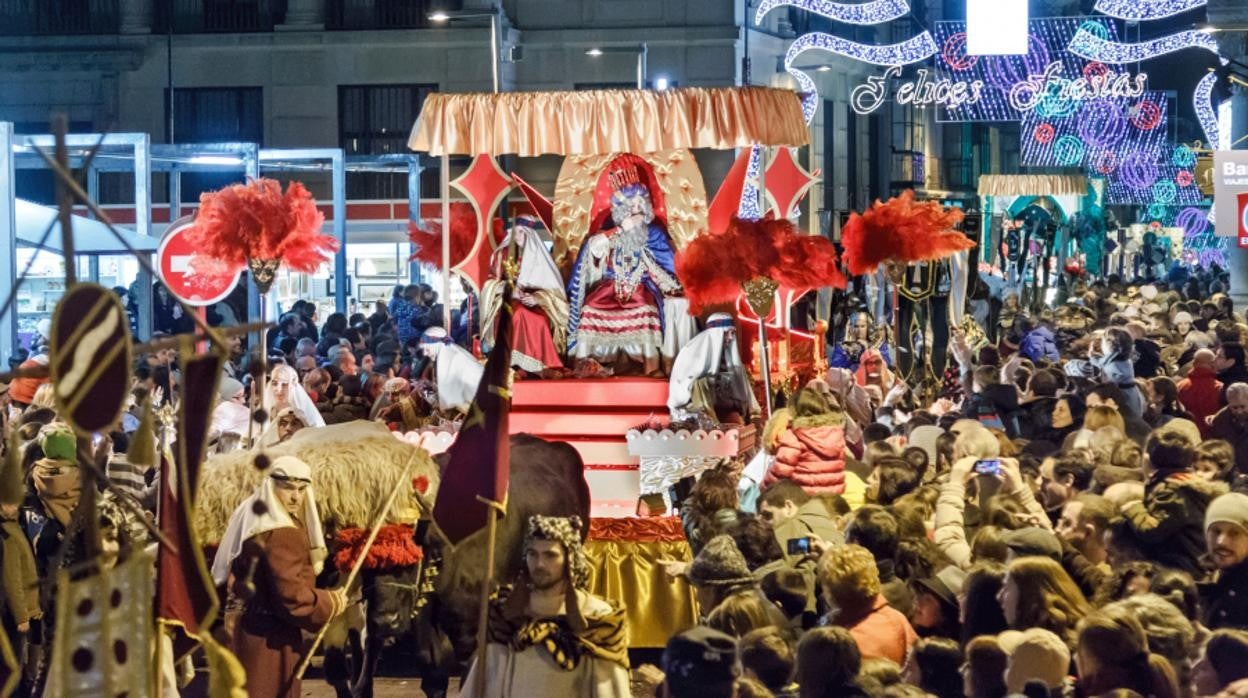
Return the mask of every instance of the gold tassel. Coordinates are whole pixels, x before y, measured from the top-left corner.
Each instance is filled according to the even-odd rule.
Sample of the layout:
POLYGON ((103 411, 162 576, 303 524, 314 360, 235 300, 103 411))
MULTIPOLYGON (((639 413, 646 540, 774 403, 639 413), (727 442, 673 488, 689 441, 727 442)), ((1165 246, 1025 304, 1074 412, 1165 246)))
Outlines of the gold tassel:
POLYGON ((144 403, 140 424, 132 436, 132 440, 127 451, 127 460, 133 465, 155 466, 157 461, 157 447, 154 424, 155 417, 150 398, 147 398, 144 403))

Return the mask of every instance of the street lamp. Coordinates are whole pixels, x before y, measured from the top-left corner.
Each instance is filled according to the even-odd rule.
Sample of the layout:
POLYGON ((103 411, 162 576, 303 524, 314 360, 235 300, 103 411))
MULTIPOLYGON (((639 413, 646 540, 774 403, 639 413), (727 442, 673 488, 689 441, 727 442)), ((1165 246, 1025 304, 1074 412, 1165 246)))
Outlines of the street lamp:
POLYGON ((498 94, 500 81, 499 74, 499 46, 498 42, 499 22, 498 8, 496 6, 493 12, 460 12, 436 11, 429 14, 428 18, 432 23, 442 24, 460 20, 464 20, 488 18, 490 22, 490 52, 493 92, 498 94))
POLYGON ((637 89, 645 89, 646 84, 647 72, 648 44, 644 42, 637 46, 619 46, 591 47, 585 51, 585 55, 592 57, 599 57, 607 53, 635 53, 637 57, 637 89))

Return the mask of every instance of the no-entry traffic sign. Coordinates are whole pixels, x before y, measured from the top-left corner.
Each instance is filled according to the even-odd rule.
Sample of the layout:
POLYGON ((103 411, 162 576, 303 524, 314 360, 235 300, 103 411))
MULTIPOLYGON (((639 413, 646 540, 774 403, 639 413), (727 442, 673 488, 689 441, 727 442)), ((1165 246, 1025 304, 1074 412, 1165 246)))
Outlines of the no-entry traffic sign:
POLYGON ((196 251, 188 239, 188 234, 193 226, 194 216, 186 216, 175 221, 167 230, 158 247, 157 254, 157 267, 162 281, 172 294, 188 304, 195 306, 207 306, 221 301, 233 291, 240 278, 242 269, 224 270, 202 258, 193 261, 196 251))

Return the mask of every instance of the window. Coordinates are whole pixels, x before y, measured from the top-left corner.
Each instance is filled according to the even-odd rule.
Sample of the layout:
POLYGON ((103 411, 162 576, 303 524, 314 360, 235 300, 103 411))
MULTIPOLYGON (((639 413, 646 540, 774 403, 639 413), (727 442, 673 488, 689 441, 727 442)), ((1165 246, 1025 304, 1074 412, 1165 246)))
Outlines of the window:
POLYGON ((21 36, 108 34, 117 32, 119 24, 119 0, 41 0, 34 2, 15 0, 0 0, 0 35, 21 36))
POLYGON ((910 105, 893 104, 891 108, 892 120, 892 176, 894 189, 901 189, 923 185, 925 181, 925 112, 910 105))
MULTIPOLYGON (((425 98, 437 89, 437 85, 339 85, 339 143, 347 155, 375 155, 408 152, 407 141, 425 98)), ((402 174, 356 172, 347 174, 347 197, 351 199, 406 199, 408 195, 407 176, 402 174)), ((439 191, 437 161, 433 160, 422 173, 421 191, 439 191)))
POLYGON ((272 31, 279 18, 281 7, 286 4, 277 0, 162 0, 154 4, 155 18, 154 29, 156 33, 168 32, 171 22, 174 33, 239 32, 263 32, 272 31))
MULTIPOLYGON (((600 82, 574 83, 573 89, 577 91, 592 90, 609 90, 614 89, 633 90, 637 89, 637 84, 635 78, 633 81, 619 82, 600 82)), ((654 85, 653 80, 655 76, 650 76, 646 83, 646 89, 653 89, 654 85)), ((668 80, 667 89, 678 87, 678 83, 673 80, 668 80)))
MULTIPOLYGON (((263 123, 263 96, 261 87, 211 87, 207 88, 174 88, 173 142, 181 143, 247 142, 262 144, 264 132, 263 123)), ((242 180, 242 172, 199 173, 191 172, 181 175, 181 202, 197 202, 201 193, 215 190, 242 180)), ((168 109, 168 90, 166 90, 166 109, 168 109)), ((166 111, 166 130, 168 127, 168 111, 166 111)), ((166 133, 166 142, 171 140, 166 133)))
POLYGON ((377 30, 423 28, 429 26, 428 14, 434 9, 447 10, 446 3, 430 3, 425 0, 328 0, 326 4, 326 14, 327 28, 331 30, 377 30))

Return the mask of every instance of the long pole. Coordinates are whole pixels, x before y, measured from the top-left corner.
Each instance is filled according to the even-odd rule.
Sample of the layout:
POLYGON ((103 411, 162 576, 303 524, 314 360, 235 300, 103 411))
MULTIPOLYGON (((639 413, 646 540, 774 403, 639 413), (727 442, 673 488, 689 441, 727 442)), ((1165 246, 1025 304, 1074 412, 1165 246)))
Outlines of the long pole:
POLYGON ((643 41, 638 52, 637 65, 637 89, 644 90, 646 86, 648 67, 648 44, 643 41))
POLYGON ((497 94, 500 90, 500 62, 498 37, 499 29, 499 7, 494 7, 490 16, 490 49, 493 93, 497 94))
MULTIPOLYGON (((409 481, 409 475, 416 462, 416 451, 409 458, 402 473, 397 480, 396 486, 392 488, 382 508, 376 512, 375 518, 370 527, 369 534, 354 563, 342 588, 349 593, 351 587, 361 570, 369 552, 399 492, 404 489, 401 484, 409 481)), ((312 644, 298 666, 295 677, 296 680, 301 680, 329 627, 330 622, 326 622, 319 630, 312 644)))
POLYGON ((487 531, 487 544, 485 574, 481 591, 477 632, 477 662, 473 672, 478 679, 474 687, 475 698, 483 698, 488 677, 488 624, 489 604, 494 568, 497 519, 500 513, 500 504, 478 496, 477 500, 486 504, 488 508, 487 531))

